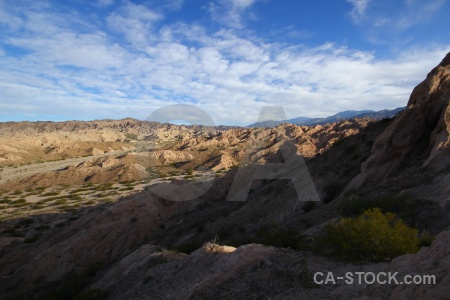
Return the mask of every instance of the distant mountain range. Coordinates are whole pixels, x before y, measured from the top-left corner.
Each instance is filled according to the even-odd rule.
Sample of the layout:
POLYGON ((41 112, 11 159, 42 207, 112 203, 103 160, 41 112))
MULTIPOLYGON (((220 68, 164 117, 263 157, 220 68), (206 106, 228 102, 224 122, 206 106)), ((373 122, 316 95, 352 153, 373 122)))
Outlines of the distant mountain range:
POLYGON ((247 126, 248 127, 273 127, 283 123, 289 123, 301 126, 301 125, 305 125, 309 126, 314 125, 318 125, 330 123, 357 118, 372 118, 376 120, 393 117, 406 108, 404 107, 400 107, 392 110, 385 110, 377 111, 369 110, 355 111, 351 110, 340 112, 334 115, 328 117, 322 118, 297 117, 292 119, 279 121, 269 120, 267 121, 254 123, 247 126))

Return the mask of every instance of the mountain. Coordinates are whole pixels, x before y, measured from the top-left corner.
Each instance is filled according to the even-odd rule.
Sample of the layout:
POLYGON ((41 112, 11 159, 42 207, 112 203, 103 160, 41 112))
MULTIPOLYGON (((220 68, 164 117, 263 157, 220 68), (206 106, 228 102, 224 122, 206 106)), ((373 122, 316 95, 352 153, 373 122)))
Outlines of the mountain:
MULTIPOLYGON (((409 167, 422 167, 429 171, 444 172, 432 181, 436 183, 441 181, 447 183, 443 190, 442 200, 446 202, 449 198, 446 194, 449 190, 450 176, 444 174, 450 169, 450 54, 448 54, 437 67, 430 72, 425 80, 415 87, 411 95, 406 108, 377 138, 372 148, 372 155, 361 165, 361 172, 352 182, 350 187, 357 188, 368 182, 380 182, 387 177, 398 176, 405 173, 405 169, 409 167)), ((428 191, 434 191, 431 186, 428 191)))
MULTIPOLYGON (((45 195, 40 195, 39 182, 29 179, 22 180, 20 188, 0 191, 2 216, 0 223, 0 292, 3 299, 351 299, 448 299, 450 243, 450 90, 450 52, 412 92, 406 109, 397 116, 376 121, 364 118, 311 126, 284 124, 271 128, 240 128, 198 131, 192 127, 182 127, 126 121, 94 131, 95 124, 78 124, 83 130, 74 130, 74 124, 53 124, 40 132, 39 124, 24 124, 0 129, 11 146, 1 150, 26 158, 21 148, 13 148, 14 142, 28 138, 39 142, 35 147, 47 147, 48 142, 40 141, 41 135, 54 135, 61 126, 68 129, 57 134, 78 141, 85 133, 91 143, 106 132, 104 142, 117 142, 117 148, 127 144, 134 151, 117 157, 87 162, 52 172, 45 195), (367 206, 395 214, 395 227, 402 227, 400 221, 412 228, 411 233, 420 240, 416 249, 394 257, 383 257, 382 261, 341 260, 331 254, 337 243, 331 238, 331 248, 326 248, 322 242, 330 225, 343 218, 356 218, 367 206), (207 166, 215 170, 210 190, 191 201, 172 201, 156 196, 145 182, 137 181, 144 189, 115 201, 101 201, 105 195, 111 197, 124 188, 90 182, 100 172, 109 172, 113 176, 129 174, 126 164, 134 165, 136 171, 148 172, 146 162, 161 173, 184 171, 183 176, 158 178, 157 186, 171 188, 191 182, 196 186, 201 181, 197 167, 207 166), (255 169, 245 161, 247 157, 265 167, 271 163, 290 165, 281 152, 281 135, 290 138, 302 158, 322 201, 303 202, 306 191, 298 192, 290 180, 265 178, 263 173, 256 173, 246 201, 225 201, 240 171, 255 169), (436 284, 397 284, 393 281, 382 284, 359 284, 354 276, 354 285, 338 280, 332 284, 317 284, 312 280, 317 272, 332 273, 335 277, 362 272, 376 274, 398 273, 399 283, 407 275, 435 276, 436 284), (73 180, 81 168, 89 171, 79 187, 62 180, 73 180), (154 149, 138 149, 150 138, 154 149), (95 205, 85 206, 86 196, 97 199, 95 205)), ((364 229, 363 244, 381 246, 380 239, 371 239, 373 232, 364 229)), ((362 226, 351 232, 341 238, 353 250, 353 237, 362 226)), ((331 117, 337 119, 351 116, 356 112, 345 112, 331 117)), ((128 180, 126 190, 137 183, 128 180)), ((386 235, 400 243, 402 238, 386 235)))
POLYGON ((377 111, 369 110, 355 111, 351 110, 340 112, 334 115, 328 117, 322 118, 297 117, 288 120, 278 121, 269 120, 267 121, 254 123, 246 127, 273 127, 280 124, 285 123, 289 123, 294 124, 300 126, 310 126, 318 124, 321 125, 329 123, 332 123, 344 120, 349 120, 355 118, 368 118, 374 120, 380 120, 386 118, 392 118, 406 108, 400 107, 393 110, 385 110, 377 111))

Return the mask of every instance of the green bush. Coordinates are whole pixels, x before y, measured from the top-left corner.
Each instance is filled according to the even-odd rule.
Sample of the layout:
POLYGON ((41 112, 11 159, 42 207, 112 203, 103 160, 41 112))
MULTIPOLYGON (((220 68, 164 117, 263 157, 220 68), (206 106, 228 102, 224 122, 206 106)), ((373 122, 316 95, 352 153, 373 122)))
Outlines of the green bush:
POLYGON ((322 241, 327 248, 331 249, 331 253, 342 259, 359 260, 385 261, 404 254, 417 252, 419 243, 418 230, 409 227, 400 219, 396 219, 395 214, 389 213, 383 214, 379 208, 375 208, 367 210, 361 215, 355 218, 345 218, 334 224, 329 224, 324 227, 325 231, 325 235, 322 241))

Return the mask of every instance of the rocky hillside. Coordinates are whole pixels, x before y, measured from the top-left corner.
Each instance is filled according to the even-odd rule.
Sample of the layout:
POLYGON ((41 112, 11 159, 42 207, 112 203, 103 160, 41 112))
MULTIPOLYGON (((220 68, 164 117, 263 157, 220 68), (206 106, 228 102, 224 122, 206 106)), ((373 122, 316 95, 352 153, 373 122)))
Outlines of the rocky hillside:
MULTIPOLYGON (((63 171, 50 182, 70 178, 87 179, 80 170, 110 172, 111 177, 95 175, 98 180, 114 180, 121 172, 134 173, 125 165, 143 165, 136 157, 149 161, 161 172, 169 168, 198 171, 205 166, 215 169, 218 176, 208 191, 193 201, 178 202, 160 198, 151 193, 151 187, 137 194, 122 198, 116 203, 103 203, 73 211, 62 211, 3 221, 0 225, 0 292, 4 299, 36 298, 41 299, 216 299, 444 299, 448 298, 450 239, 449 141, 450 53, 412 93, 407 109, 397 117, 376 122, 348 121, 308 127, 285 124, 266 129, 235 128, 227 131, 174 127, 167 125, 170 135, 160 131, 161 139, 171 142, 150 151, 136 151, 120 157, 93 160, 63 171), (379 263, 364 261, 339 261, 317 243, 326 231, 323 227, 344 216, 353 216, 369 205, 394 213, 409 226, 416 228, 421 237, 437 234, 433 242, 421 238, 421 251, 379 263), (303 154, 309 172, 322 201, 304 202, 298 196, 290 180, 255 180, 245 202, 225 202, 237 172, 251 168, 250 163, 284 162, 280 144, 287 140, 293 140, 298 154, 303 154), (436 275, 437 285, 355 284, 318 285, 313 282, 314 272, 329 272, 341 277, 347 272, 398 272, 402 275, 436 275), (11 237, 24 231, 35 238, 11 237)), ((148 124, 128 120, 127 129, 117 128, 111 132, 134 141, 132 145, 149 140, 148 124)), ((185 178, 172 178, 171 183, 180 186, 193 180, 194 176, 185 178)), ((174 188, 168 181, 156 186, 174 188)))
POLYGON ((308 159, 316 156, 328 150, 334 145, 346 138, 363 132, 372 121, 362 119, 314 126, 300 126, 283 124, 273 128, 237 128, 231 129, 181 126, 144 122, 133 120, 53 123, 49 122, 44 124, 22 123, 7 128, 3 134, 5 141, 4 147, 9 147, 7 153, 21 153, 21 157, 16 160, 6 160, 20 162, 37 159, 36 155, 42 155, 39 162, 53 160, 57 157, 68 159, 82 155, 87 158, 64 164, 64 159, 58 169, 49 169, 45 163, 40 165, 42 172, 28 176, 30 167, 10 168, 0 172, 0 190, 9 190, 27 189, 31 183, 33 187, 45 187, 49 186, 136 180, 148 178, 152 174, 165 175, 193 170, 209 169, 216 172, 227 170, 234 167, 255 163, 261 164, 279 159, 279 148, 286 141, 292 141, 297 147, 297 153, 308 159), (8 142, 16 148, 5 146, 8 142))
MULTIPOLYGON (((405 169, 420 169, 420 173, 434 174, 433 181, 436 185, 444 193, 438 196, 445 204, 450 194, 449 184, 450 180, 450 56, 449 53, 436 68, 432 70, 424 81, 419 84, 413 91, 408 102, 407 108, 378 136, 372 148, 370 157, 361 165, 361 172, 350 184, 349 188, 357 188, 369 182, 378 183, 389 177, 401 177, 406 174, 405 169)), ((435 194, 431 191, 437 189, 431 185, 424 193, 435 194)))
POLYGON ((208 137, 202 136, 190 139, 184 139, 165 149, 175 151, 181 151, 187 153, 192 153, 193 159, 186 167, 195 167, 204 165, 212 168, 216 170, 223 168, 228 168, 234 165, 242 165, 252 163, 266 163, 274 160, 279 150, 281 145, 287 141, 293 142, 297 148, 297 153, 306 158, 311 158, 328 150, 336 143, 341 141, 346 138, 362 132, 372 120, 363 120, 343 121, 323 125, 307 126, 299 126, 287 124, 282 124, 272 128, 242 128, 234 129, 219 133, 208 137))
POLYGON ((84 122, 78 121, 56 122, 10 122, 0 123, 0 166, 14 166, 46 161, 65 159, 83 156, 95 155, 116 150, 133 149, 141 147, 157 147, 180 139, 212 134, 219 132, 225 128, 209 128, 201 126, 180 126, 169 124, 163 124, 132 119, 124 119, 122 120, 105 120, 84 122))

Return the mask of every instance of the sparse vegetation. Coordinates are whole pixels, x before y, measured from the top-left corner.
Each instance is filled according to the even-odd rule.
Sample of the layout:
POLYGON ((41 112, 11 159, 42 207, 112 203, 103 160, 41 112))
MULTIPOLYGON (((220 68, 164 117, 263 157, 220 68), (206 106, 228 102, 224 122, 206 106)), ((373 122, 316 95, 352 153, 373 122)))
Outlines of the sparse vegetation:
POLYGON ((53 196, 56 196, 60 194, 62 192, 60 191, 52 191, 54 192, 49 192, 41 195, 44 197, 53 196))
POLYGON ((66 203, 67 203, 67 199, 59 199, 55 201, 52 205, 62 205, 66 203))
POLYGON ((17 190, 12 193, 14 195, 19 195, 23 193, 23 191, 21 190, 17 190))
POLYGON ((134 190, 134 187, 132 186, 126 186, 128 187, 120 188, 119 191, 125 191, 134 190))
POLYGON ((325 235, 319 242, 334 255, 338 258, 359 261, 359 260, 386 261, 400 255, 417 252, 419 243, 418 231, 407 226, 401 219, 397 219, 395 215, 391 213, 383 214, 380 209, 376 208, 364 211, 364 213, 355 218, 345 218, 336 223, 329 224, 324 227, 325 231, 325 235))
POLYGON ((123 134, 125 135, 126 139, 131 140, 137 140, 137 136, 136 134, 128 133, 123 134))

